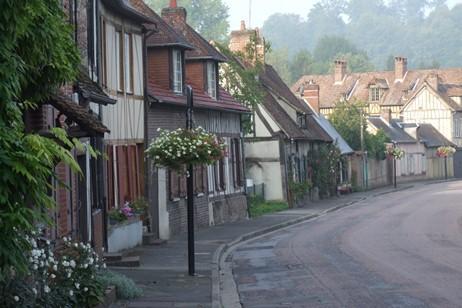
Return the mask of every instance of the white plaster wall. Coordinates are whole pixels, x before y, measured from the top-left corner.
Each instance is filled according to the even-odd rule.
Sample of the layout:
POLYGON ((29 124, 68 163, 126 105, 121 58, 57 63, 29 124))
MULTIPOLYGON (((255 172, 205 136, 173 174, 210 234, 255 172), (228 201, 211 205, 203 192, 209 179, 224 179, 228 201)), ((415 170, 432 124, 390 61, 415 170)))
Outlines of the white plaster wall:
POLYGON ((245 147, 245 157, 248 158, 273 159, 279 159, 280 155, 279 150, 279 141, 277 140, 272 141, 246 142, 245 147))
POLYGON ((269 125, 271 129, 275 132, 276 132, 280 131, 280 127, 278 125, 273 119, 271 116, 262 105, 259 105, 258 107, 263 116, 269 125))
POLYGON ((247 173, 247 177, 253 180, 256 185, 265 184, 265 200, 284 200, 282 181, 281 167, 279 162, 262 162, 258 164, 259 165, 254 164, 248 169, 247 173))
POLYGON ((403 110, 404 122, 412 122, 432 124, 435 128, 449 140, 453 140, 453 119, 452 112, 448 106, 443 101, 428 90, 424 88, 403 110))
POLYGON ((159 217, 158 221, 159 225, 159 235, 160 239, 165 240, 171 239, 170 238, 169 214, 167 208, 168 199, 167 190, 168 190, 167 185, 167 172, 165 168, 159 168, 158 171, 158 213, 159 217))

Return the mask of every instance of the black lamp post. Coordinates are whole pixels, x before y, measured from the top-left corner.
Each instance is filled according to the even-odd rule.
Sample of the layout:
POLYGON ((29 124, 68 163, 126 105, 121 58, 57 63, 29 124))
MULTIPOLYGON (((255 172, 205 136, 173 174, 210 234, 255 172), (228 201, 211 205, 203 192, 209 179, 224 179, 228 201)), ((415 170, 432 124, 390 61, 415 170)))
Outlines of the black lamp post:
MULTIPOLYGON (((195 275, 195 265, 194 224, 194 185, 193 166, 194 165, 190 164, 186 167, 188 168, 187 177, 187 216, 188 238, 188 269, 190 277, 195 275)), ((193 91, 191 86, 186 86, 187 101, 186 124, 187 130, 193 130, 193 91)))
MULTIPOLYGON (((397 163, 395 153, 393 153, 393 179, 394 187, 396 190, 397 186, 397 163)), ((393 142, 393 148, 395 151, 396 147, 396 142, 393 142)))

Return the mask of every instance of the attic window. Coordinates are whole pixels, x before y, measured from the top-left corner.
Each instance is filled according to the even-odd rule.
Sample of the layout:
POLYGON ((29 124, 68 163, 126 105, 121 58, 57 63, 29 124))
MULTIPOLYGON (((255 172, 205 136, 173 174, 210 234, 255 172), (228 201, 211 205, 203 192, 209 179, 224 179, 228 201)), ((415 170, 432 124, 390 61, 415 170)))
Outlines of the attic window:
POLYGON ((209 95, 210 96, 215 99, 217 99, 217 67, 215 62, 210 61, 208 62, 207 63, 207 91, 209 95))
POLYGON ((301 129, 302 128, 306 129, 307 127, 307 119, 306 115, 301 113, 297 113, 297 119, 298 125, 301 129))
POLYGON ((382 89, 376 86, 371 86, 369 89, 369 101, 372 102, 379 102, 382 95, 383 91, 382 89))
POLYGON ((173 72, 173 91, 176 93, 182 93, 183 91, 183 67, 182 54, 180 50, 173 50, 172 54, 173 66, 172 64, 173 72))

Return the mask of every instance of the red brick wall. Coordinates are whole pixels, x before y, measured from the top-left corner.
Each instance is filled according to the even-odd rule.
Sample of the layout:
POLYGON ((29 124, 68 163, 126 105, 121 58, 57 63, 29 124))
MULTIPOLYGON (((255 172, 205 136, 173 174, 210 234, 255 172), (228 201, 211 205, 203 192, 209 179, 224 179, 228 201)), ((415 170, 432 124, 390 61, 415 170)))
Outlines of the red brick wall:
POLYGON ((195 91, 205 91, 205 78, 204 74, 205 70, 205 62, 203 61, 188 61, 186 64, 186 84, 191 84, 195 91))
POLYGON ((169 48, 155 49, 150 49, 148 52, 148 77, 149 83, 153 83, 158 86, 166 90, 170 89, 170 79, 169 48))

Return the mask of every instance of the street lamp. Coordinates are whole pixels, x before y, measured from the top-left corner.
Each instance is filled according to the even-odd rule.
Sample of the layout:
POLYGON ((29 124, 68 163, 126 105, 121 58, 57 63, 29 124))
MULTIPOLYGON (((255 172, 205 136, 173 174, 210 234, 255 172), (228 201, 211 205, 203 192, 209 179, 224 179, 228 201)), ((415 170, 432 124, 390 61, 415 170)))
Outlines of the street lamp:
MULTIPOLYGON (((190 164, 186 167, 188 168, 187 177, 187 217, 188 239, 188 269, 190 277, 195 275, 195 264, 194 223, 194 199, 193 166, 194 165, 190 164)), ((186 125, 188 130, 193 130, 193 92, 192 87, 188 85, 186 88, 187 100, 186 125)))
MULTIPOLYGON (((397 186, 397 164, 396 157, 397 156, 393 155, 393 177, 394 187, 396 190, 397 186)), ((396 143, 397 142, 393 141, 393 148, 395 151, 396 147, 396 143)))

